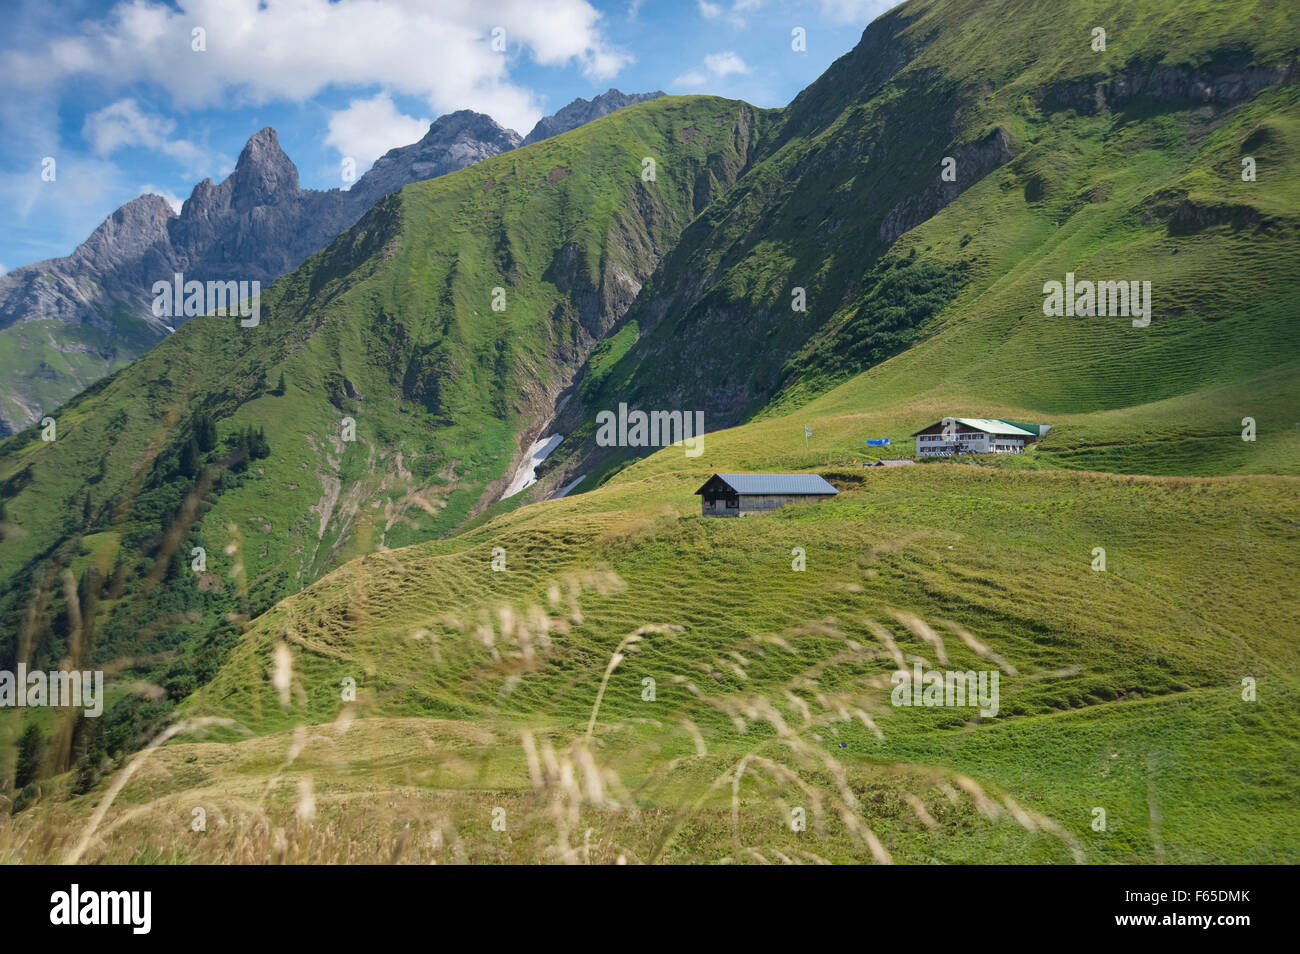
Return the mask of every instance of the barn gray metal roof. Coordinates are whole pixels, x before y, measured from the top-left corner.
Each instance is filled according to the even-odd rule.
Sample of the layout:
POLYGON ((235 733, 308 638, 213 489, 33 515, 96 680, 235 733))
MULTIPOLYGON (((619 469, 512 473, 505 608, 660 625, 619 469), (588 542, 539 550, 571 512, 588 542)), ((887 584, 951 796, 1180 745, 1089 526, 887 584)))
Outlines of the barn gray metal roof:
MULTIPOLYGON (((723 480, 738 494, 746 495, 763 494, 784 495, 834 495, 839 492, 819 474, 745 474, 721 473, 713 475, 723 480)), ((702 493, 707 482, 695 494, 702 493)))

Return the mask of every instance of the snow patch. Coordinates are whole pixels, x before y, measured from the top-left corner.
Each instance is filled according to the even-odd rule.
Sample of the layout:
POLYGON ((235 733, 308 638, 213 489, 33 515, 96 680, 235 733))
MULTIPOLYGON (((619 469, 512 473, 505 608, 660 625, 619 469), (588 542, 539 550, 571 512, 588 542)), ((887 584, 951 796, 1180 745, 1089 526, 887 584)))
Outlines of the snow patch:
POLYGON ((501 499, 506 499, 526 489, 533 484, 537 482, 536 469, 562 441, 564 435, 554 434, 547 438, 540 439, 530 447, 528 458, 521 463, 514 476, 508 488, 501 499))
POLYGON ((565 497, 569 493, 588 475, 582 474, 555 494, 551 499, 557 499, 565 497))

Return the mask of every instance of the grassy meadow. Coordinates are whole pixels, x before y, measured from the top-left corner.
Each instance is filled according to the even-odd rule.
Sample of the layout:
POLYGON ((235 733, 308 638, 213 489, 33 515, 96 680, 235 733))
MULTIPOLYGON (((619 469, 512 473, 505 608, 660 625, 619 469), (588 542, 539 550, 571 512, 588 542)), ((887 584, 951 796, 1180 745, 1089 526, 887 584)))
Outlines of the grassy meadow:
MULTIPOLYGON (((948 460, 904 469, 823 468, 844 489, 836 499, 745 520, 704 520, 691 493, 709 471, 753 469, 764 449, 790 446, 789 464, 809 464, 793 419, 778 418, 708 437, 700 460, 669 447, 590 493, 522 508, 453 538, 356 559, 257 619, 215 678, 181 707, 190 740, 146 753, 97 826, 86 819, 108 796, 103 789, 16 819, 11 851, 58 861, 92 828, 86 860, 616 861, 1175 862, 1282 862, 1295 859, 1298 739, 1293 553, 1299 512, 1294 476, 1170 478, 987 467, 948 460), (973 709, 893 707, 888 674, 918 659, 929 666, 1000 671, 1000 713, 983 719, 973 709), (191 831, 192 809, 205 808, 208 831, 191 831), (1242 701, 1242 678, 1256 679, 1258 699, 1242 701), (802 808, 808 830, 791 830, 792 811, 802 808), (1096 546, 1106 548, 1106 571, 1092 569, 1096 546), (1106 810, 1106 830, 1093 830, 1094 808, 1106 810), (505 570, 492 570, 493 548, 504 549, 505 570), (794 547, 804 549, 806 569, 792 570, 794 547), (491 828, 496 808, 505 808, 505 832, 491 828)), ((815 434, 835 426, 813 416, 815 434)))

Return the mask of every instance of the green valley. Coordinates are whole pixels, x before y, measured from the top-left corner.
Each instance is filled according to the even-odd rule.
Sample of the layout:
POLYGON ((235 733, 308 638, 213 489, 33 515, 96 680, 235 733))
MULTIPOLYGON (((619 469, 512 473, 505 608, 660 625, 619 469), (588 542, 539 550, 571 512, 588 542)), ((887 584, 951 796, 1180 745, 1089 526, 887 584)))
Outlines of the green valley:
POLYGON ((34 426, 0 444, 0 671, 20 662, 107 670, 109 708, 98 722, 66 710, 0 714, 0 861, 133 863, 352 862, 1290 864, 1300 858, 1300 580, 1294 567, 1300 531, 1300 14, 1282 4, 1140 1, 1117 11, 1100 2, 910 0, 872 22, 859 44, 783 110, 705 96, 657 98, 389 196, 337 240, 263 293, 261 325, 203 316, 61 408, 53 442, 34 426), (712 473, 821 473, 840 494, 745 520, 703 518, 695 492, 712 473), (883 469, 865 464, 914 452, 908 435, 948 416, 1046 422, 1052 430, 1022 454, 971 454, 883 469), (703 453, 599 445, 594 418, 616 406, 705 412, 703 453), (1066 276, 1151 283, 1151 320, 1045 314, 1045 284, 1066 276), (999 711, 891 703, 894 674, 918 666, 998 675, 999 711), (564 435, 528 490, 503 497, 536 440, 564 435))

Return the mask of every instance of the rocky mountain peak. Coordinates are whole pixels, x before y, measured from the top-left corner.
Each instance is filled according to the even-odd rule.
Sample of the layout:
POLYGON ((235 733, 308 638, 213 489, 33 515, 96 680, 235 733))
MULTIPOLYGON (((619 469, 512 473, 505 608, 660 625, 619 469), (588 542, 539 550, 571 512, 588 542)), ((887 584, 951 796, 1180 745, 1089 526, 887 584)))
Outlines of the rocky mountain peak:
POLYGON ((517 147, 522 141, 522 137, 514 131, 501 126, 491 116, 466 109, 443 115, 433 122, 424 137, 420 140, 420 144, 472 138, 478 141, 499 144, 503 151, 517 147))
POLYGON ((358 213, 383 196, 409 183, 435 177, 474 163, 490 156, 517 148, 522 141, 518 133, 501 126, 489 116, 470 110, 461 110, 439 117, 417 143, 387 151, 349 190, 349 196, 359 204, 358 213))
POLYGON ((280 146, 276 130, 266 126, 251 137, 241 152, 230 180, 232 205, 241 208, 252 206, 274 204, 285 195, 294 196, 299 190, 299 180, 297 168, 280 146))
POLYGON ((144 194, 131 200, 113 212, 74 252, 75 258, 90 265, 108 266, 133 257, 167 236, 167 222, 177 216, 165 198, 155 194, 144 194))
POLYGON ((540 120, 522 141, 526 145, 566 132, 630 105, 665 96, 663 91, 635 94, 627 94, 612 88, 590 100, 579 97, 555 113, 540 120))

